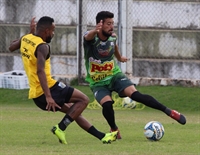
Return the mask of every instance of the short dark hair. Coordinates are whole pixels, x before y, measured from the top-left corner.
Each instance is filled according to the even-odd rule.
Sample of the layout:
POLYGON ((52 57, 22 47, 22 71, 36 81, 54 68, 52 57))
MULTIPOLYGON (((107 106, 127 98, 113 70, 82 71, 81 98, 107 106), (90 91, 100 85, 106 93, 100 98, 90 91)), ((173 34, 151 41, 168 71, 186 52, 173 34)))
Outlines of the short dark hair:
POLYGON ((106 11, 102 11, 98 13, 96 17, 96 24, 98 24, 102 19, 104 22, 104 19, 109 18, 114 18, 114 14, 112 12, 106 11))
POLYGON ((37 23, 37 29, 40 28, 47 28, 51 26, 54 21, 54 19, 50 17, 46 16, 42 16, 44 17, 41 17, 37 23))

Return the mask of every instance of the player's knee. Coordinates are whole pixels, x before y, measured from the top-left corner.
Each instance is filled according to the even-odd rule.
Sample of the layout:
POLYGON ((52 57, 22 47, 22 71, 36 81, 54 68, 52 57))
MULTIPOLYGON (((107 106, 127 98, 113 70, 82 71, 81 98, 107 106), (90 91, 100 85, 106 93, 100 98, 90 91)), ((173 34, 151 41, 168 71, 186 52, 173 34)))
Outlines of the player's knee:
POLYGON ((103 109, 112 109, 113 108, 112 103, 113 105, 113 101, 107 101, 102 104, 103 109))
POLYGON ((85 94, 82 99, 82 103, 86 108, 89 102, 89 99, 85 94))

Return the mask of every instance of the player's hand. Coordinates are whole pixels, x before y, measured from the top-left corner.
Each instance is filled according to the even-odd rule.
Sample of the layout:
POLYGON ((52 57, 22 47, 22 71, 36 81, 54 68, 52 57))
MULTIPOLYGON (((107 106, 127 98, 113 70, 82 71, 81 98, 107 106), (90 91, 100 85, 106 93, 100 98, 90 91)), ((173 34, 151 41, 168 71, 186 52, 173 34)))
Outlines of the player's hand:
POLYGON ((30 33, 34 34, 36 29, 36 25, 35 18, 37 17, 33 17, 31 20, 30 27, 30 33))
POLYGON ((97 34, 102 28, 103 22, 103 20, 100 20, 100 21, 96 26, 96 30, 97 34))
POLYGON ((112 37, 117 37, 117 34, 113 32, 112 35, 112 37))
POLYGON ((131 60, 127 58, 122 56, 119 61, 122 62, 128 62, 126 61, 131 60))
POLYGON ((53 112, 57 111, 54 109, 58 108, 61 109, 61 107, 57 104, 55 102, 52 97, 46 97, 47 104, 46 108, 49 112, 52 108, 53 112))

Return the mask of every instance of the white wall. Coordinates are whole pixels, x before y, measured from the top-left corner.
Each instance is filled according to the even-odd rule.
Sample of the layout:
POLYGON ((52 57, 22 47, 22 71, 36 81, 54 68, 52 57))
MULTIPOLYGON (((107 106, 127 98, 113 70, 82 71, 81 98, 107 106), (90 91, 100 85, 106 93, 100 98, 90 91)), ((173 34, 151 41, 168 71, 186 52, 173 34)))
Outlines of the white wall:
MULTIPOLYGON (((198 29, 200 28, 200 3, 180 2, 147 2, 135 1, 129 6, 132 11, 129 19, 126 20, 132 20, 133 28, 147 28, 151 27, 168 28, 172 29, 181 28, 190 28, 192 27, 198 29)), ((26 14, 26 11, 30 11, 32 15, 37 17, 36 20, 45 15, 52 16, 55 20, 56 24, 64 24, 69 25, 73 24, 77 22, 77 16, 76 14, 77 10, 76 1, 58 0, 36 0, 36 4, 33 8, 28 7, 29 10, 26 10, 25 4, 23 4, 24 9, 24 13, 22 8, 16 11, 19 23, 28 23, 31 21, 27 19, 31 16, 26 14)), ((198 52, 197 43, 194 39, 190 39, 183 37, 180 39, 176 38, 170 33, 163 33, 159 41, 159 51, 162 55, 167 56, 169 55, 174 56, 182 55, 188 57, 186 56, 191 56, 198 52), (170 46, 165 46, 167 42, 170 46)), ((88 25, 95 25, 95 21, 96 13, 102 10, 107 10, 112 11, 115 15, 115 26, 118 22, 118 0, 87 0, 87 3, 84 2, 86 10, 84 10, 84 15, 87 20, 86 23, 88 25)), ((76 58, 52 57, 52 70, 53 74, 64 74, 77 75, 77 65, 76 58)), ((181 73, 186 78, 199 78, 199 62, 197 62, 193 69, 194 74, 190 74, 190 70, 192 70, 188 67, 193 65, 184 64, 180 67, 176 62, 169 70, 170 77, 173 78, 180 77, 181 73)), ((6 12, 6 8, 11 10, 13 9, 5 5, 6 0, 0 0, 0 22, 6 20, 6 22, 10 23, 14 22, 10 19, 12 18, 7 18, 6 12)), ((20 63, 21 61, 19 57, 15 56, 13 59, 13 66, 11 67, 14 71, 16 69, 20 69, 23 67, 20 63)), ((0 67, 4 72, 7 66, 3 66, 5 59, 2 55, 0 59, 1 66, 0 67)), ((65 52, 66 46, 62 46, 61 50, 65 52)), ((73 36, 62 36, 66 40, 67 37, 76 37, 72 35, 73 36)), ((70 49, 74 49, 76 45, 74 42, 74 46, 71 46, 70 49)), ((151 69, 153 69, 148 66, 150 70, 146 71, 151 73, 151 69)))
MULTIPOLYGON (((200 29, 200 2, 175 2, 141 1, 133 1, 132 5, 128 6, 132 11, 132 17, 131 19, 134 27, 154 27, 175 28, 185 28, 193 26, 200 29)), ((22 18, 26 13, 26 12, 30 11, 32 15, 37 17, 37 19, 45 15, 52 16, 55 20, 57 24, 65 24, 69 25, 73 22, 77 22, 76 14, 77 10, 76 1, 60 0, 36 0, 35 6, 31 8, 26 6, 29 4, 28 2, 24 3, 19 3, 24 5, 22 7, 18 6, 18 11, 17 12, 19 17, 21 15, 19 22, 27 23, 26 18, 22 18)), ((115 15, 115 22, 116 26, 118 22, 118 0, 87 0, 86 6, 87 24, 90 25, 95 25, 95 18, 98 11, 104 10, 112 11, 115 15)), ((4 21, 6 19, 5 8, 9 8, 11 6, 5 6, 6 0, 0 0, 0 21, 4 21)), ((7 22, 12 22, 11 20, 7 22)))
POLYGON ((200 28, 200 3, 184 2, 143 2, 137 1, 139 2, 133 2, 132 8, 133 10, 132 14, 133 26, 140 27, 154 27, 173 28, 186 28, 191 26, 192 25, 198 27, 196 28, 200 28))

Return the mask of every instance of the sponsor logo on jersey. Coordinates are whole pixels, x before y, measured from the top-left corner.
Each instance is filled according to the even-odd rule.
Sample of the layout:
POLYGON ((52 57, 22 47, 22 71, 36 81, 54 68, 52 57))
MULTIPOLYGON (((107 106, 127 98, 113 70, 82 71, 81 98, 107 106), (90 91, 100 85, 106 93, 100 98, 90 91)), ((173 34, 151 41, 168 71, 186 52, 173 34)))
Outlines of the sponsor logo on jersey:
POLYGON ((91 71, 90 69, 91 73, 96 72, 107 72, 112 71, 112 70, 114 67, 114 63, 112 62, 106 62, 102 64, 98 64, 92 63, 91 64, 90 68, 91 66, 91 71))
MULTIPOLYGON (((97 81, 99 81, 111 75, 113 75, 114 63, 113 59, 112 61, 107 61, 103 63, 102 64, 97 62, 98 61, 90 61, 90 75, 92 79, 96 82, 97 81)), ((91 57, 90 60, 92 60, 91 57)))
POLYGON ((107 77, 113 75, 113 73, 111 72, 106 72, 108 73, 104 73, 98 74, 98 73, 94 75, 91 76, 91 78, 94 79, 92 80, 96 82, 102 80, 107 77))
POLYGON ((23 38, 22 41, 26 42, 26 43, 31 45, 31 46, 35 47, 36 43, 35 43, 32 41, 26 38, 23 38))
POLYGON ((106 42, 102 42, 101 40, 100 44, 103 46, 107 45, 106 44, 106 42))
POLYGON ((109 50, 105 50, 100 49, 98 50, 99 56, 100 54, 103 58, 104 57, 109 55, 109 50))

